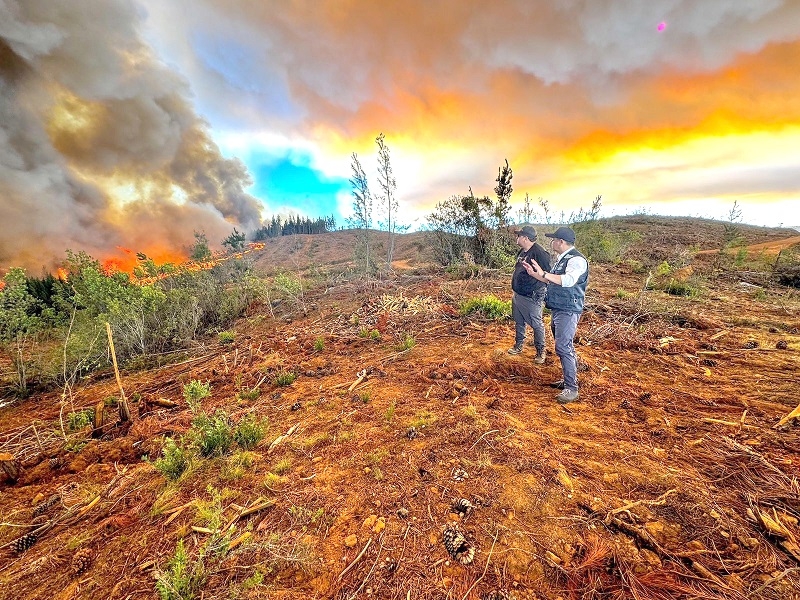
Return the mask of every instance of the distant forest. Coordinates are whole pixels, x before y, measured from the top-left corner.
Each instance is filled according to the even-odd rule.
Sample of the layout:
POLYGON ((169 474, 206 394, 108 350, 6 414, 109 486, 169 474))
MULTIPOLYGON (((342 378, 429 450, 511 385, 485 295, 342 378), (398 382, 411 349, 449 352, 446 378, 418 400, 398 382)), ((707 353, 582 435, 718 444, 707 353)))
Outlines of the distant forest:
POLYGON ((315 219, 296 217, 291 217, 287 220, 282 220, 275 215, 269 223, 254 231, 251 237, 252 241, 257 241, 284 236, 298 234, 313 234, 330 232, 335 230, 336 226, 335 217, 332 215, 328 217, 322 217, 315 219))

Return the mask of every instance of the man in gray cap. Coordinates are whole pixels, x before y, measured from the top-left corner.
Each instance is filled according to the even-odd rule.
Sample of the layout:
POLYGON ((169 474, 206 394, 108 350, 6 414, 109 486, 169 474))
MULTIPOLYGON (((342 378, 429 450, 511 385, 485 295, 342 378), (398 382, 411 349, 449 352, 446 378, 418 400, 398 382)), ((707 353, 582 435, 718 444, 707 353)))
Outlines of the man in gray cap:
POLYGON ((512 313, 515 323, 515 345, 507 351, 513 355, 520 354, 523 350, 527 324, 533 329, 534 335, 532 344, 536 349, 535 364, 543 364, 546 356, 545 345, 545 330, 542 316, 547 285, 526 271, 525 265, 530 266, 533 261, 550 269, 550 257, 546 250, 536 242, 537 234, 532 226, 525 226, 516 232, 516 242, 520 249, 516 258, 516 264, 512 279, 512 313))
POLYGON ((547 298, 546 305, 551 311, 551 327, 555 342, 555 350, 561 362, 564 379, 552 385, 561 389, 561 393, 555 399, 563 405, 578 400, 577 359, 573 342, 577 327, 583 308, 589 272, 587 259, 574 247, 576 237, 573 230, 567 227, 559 227, 553 234, 547 233, 546 237, 551 238, 551 247, 557 255, 554 266, 550 270, 533 261, 525 267, 527 273, 538 280, 547 284, 547 298))

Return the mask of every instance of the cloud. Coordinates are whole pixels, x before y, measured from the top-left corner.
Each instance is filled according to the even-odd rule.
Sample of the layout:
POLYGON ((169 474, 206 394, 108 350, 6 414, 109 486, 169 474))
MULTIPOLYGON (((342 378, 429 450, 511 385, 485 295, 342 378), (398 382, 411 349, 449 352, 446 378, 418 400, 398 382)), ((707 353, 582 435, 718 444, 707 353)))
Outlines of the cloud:
POLYGON ((228 233, 234 224, 250 228, 259 224, 262 204, 245 191, 252 181, 242 161, 224 158, 210 135, 207 124, 194 112, 188 82, 164 65, 141 40, 137 31, 145 13, 126 0, 88 0, 77 4, 66 0, 0 0, 0 118, 0 191, 3 200, 0 209, 0 265, 47 266, 67 248, 101 254, 118 245, 138 245, 136 250, 188 244, 193 230, 205 229, 210 233, 228 233))
POLYGON ((0 266, 21 262, 31 267, 69 247, 102 254, 117 245, 151 248, 186 245, 193 230, 205 229, 210 237, 253 227, 262 215, 293 207, 315 217, 335 206, 344 217, 350 212, 341 183, 350 176, 349 156, 357 152, 375 188, 375 137, 382 131, 391 150, 401 209, 417 219, 450 194, 492 194, 498 167, 507 158, 514 170, 514 201, 542 196, 567 213, 602 193, 608 207, 670 202, 705 193, 724 204, 738 189, 755 203, 776 202, 777 195, 797 196, 800 162, 775 150, 800 143, 800 79, 794 74, 800 58, 800 2, 789 0, 649 0, 500 0, 490 3, 463 0, 376 2, 369 0, 298 0, 276 4, 243 0, 0 0, 0 266), (259 170, 265 150, 304 168, 307 179, 332 184, 324 201, 311 194, 286 201, 270 169, 259 170), (742 175, 722 185, 719 169, 738 170, 742 175))

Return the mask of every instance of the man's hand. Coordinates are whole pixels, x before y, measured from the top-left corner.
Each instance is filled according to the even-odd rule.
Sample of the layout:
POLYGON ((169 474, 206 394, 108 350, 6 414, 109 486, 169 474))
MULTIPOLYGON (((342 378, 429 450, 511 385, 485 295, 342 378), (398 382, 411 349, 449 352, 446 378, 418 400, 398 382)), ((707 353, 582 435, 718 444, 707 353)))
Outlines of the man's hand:
POLYGON ((530 258, 528 262, 523 262, 523 266, 525 267, 526 271, 529 275, 537 278, 538 279, 543 280, 544 275, 544 271, 538 263, 534 259, 530 258))

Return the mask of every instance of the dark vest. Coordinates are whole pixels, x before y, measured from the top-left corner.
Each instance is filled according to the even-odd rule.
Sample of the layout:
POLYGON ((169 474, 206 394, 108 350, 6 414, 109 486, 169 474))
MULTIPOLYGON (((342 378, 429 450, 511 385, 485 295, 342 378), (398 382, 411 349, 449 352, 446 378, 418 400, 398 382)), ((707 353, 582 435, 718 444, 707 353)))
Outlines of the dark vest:
MULTIPOLYGON (((546 308, 574 313, 582 313, 584 306, 584 301, 589 272, 587 261, 587 269, 585 273, 581 275, 573 286, 569 287, 565 287, 552 283, 548 283, 546 303, 546 308)), ((570 258, 577 256, 584 257, 577 249, 573 248, 566 252, 554 266, 550 273, 561 275, 566 273, 567 264, 570 258)))

